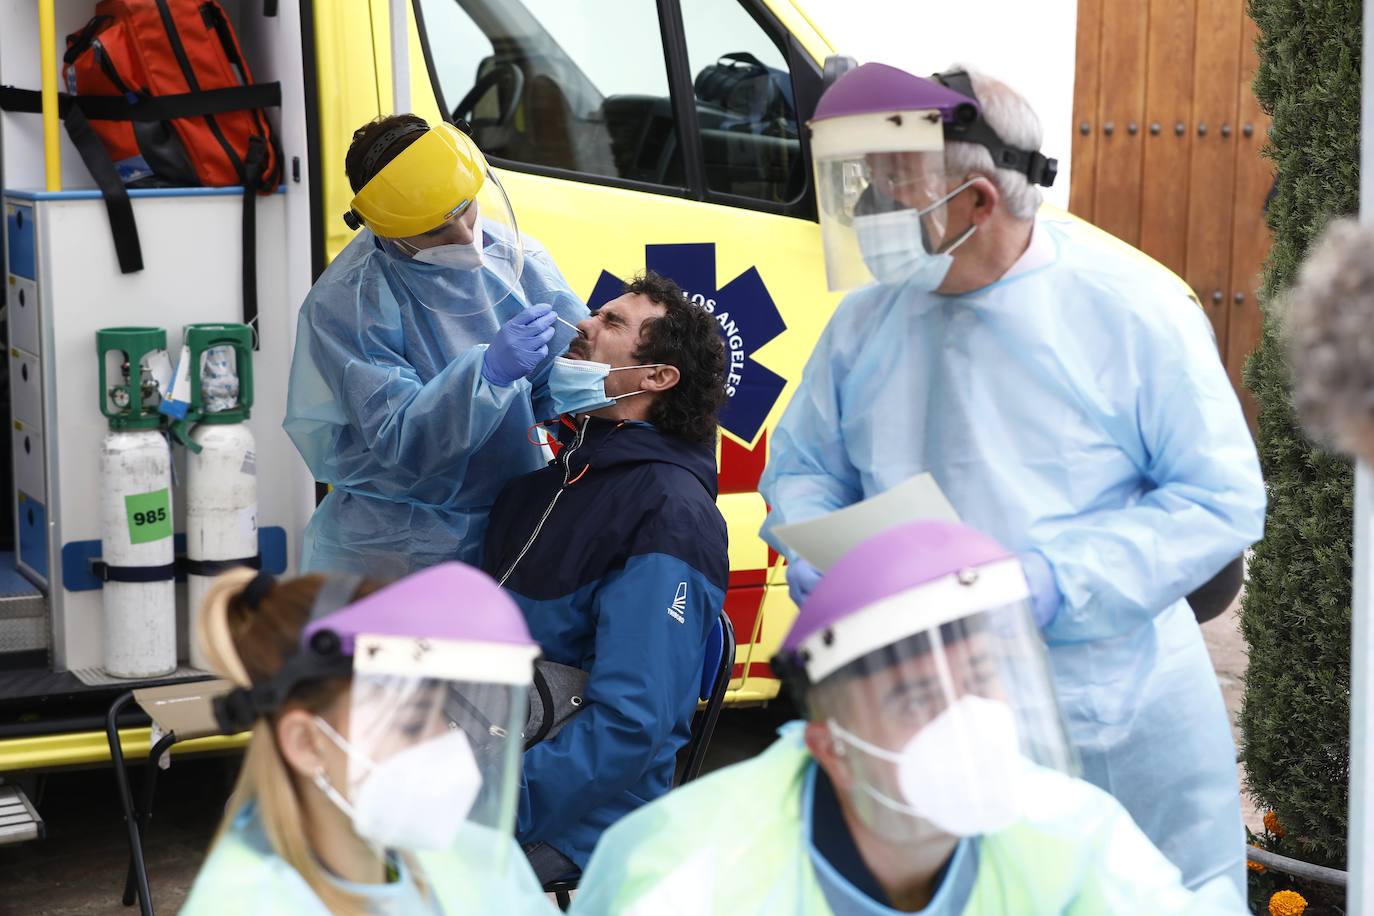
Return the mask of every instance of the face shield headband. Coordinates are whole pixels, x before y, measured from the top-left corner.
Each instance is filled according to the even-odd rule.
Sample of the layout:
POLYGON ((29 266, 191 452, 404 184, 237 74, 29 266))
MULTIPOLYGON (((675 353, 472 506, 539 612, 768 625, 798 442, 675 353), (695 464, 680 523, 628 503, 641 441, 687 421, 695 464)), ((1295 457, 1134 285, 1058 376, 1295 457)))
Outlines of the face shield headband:
MULTIPOLYGON (((376 172, 375 166, 378 159, 395 141, 412 134, 423 134, 429 130, 427 125, 407 123, 383 132, 368 149, 362 164, 362 174, 375 176, 376 172)), ((359 215, 350 208, 343 216, 344 223, 354 231, 361 229, 363 222, 359 215)))
MULTIPOLYGON (((1046 157, 1038 151, 1022 150, 1004 143, 983 117, 978 106, 959 107, 955 117, 946 120, 943 127, 945 140, 977 144, 988 150, 996 167, 1007 169, 1025 175, 1032 184, 1050 188, 1054 184, 1058 168, 1057 159, 1046 157)), ((930 77, 953 91, 972 99, 978 100, 968 74, 963 71, 951 71, 934 75, 930 77)))
MULTIPOLYGON (((297 687, 304 683, 351 676, 353 666, 352 657, 343 653, 338 635, 327 629, 317 631, 271 678, 247 688, 240 686, 213 700, 214 714, 223 734, 233 734, 250 729, 258 719, 277 712, 297 687)), ((352 602, 364 577, 354 574, 331 574, 326 576, 313 604, 307 625, 337 612, 352 602)), ((275 582, 270 573, 259 573, 243 591, 243 600, 256 610, 262 598, 275 582)))
POLYGON ((781 651, 771 659, 770 665, 803 712, 811 688, 839 669, 860 658, 883 647, 899 644, 915 634, 1028 598, 1029 593, 1019 560, 1009 558, 947 575, 879 600, 805 638, 793 651, 781 651), (923 608, 921 613, 910 613, 912 605, 923 608))

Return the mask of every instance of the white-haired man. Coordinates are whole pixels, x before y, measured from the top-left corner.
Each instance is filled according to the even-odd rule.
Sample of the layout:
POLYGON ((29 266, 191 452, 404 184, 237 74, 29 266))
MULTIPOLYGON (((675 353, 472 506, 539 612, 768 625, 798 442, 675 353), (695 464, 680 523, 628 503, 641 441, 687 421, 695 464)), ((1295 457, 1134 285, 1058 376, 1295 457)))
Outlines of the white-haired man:
MULTIPOLYGON (((868 284, 847 297, 823 333, 775 435, 761 490, 772 509, 762 534, 782 551, 775 527, 829 512, 891 488, 919 472, 931 472, 963 520, 1017 550, 1029 581, 1065 717, 1086 778, 1115 795, 1194 888, 1222 874, 1244 889, 1244 853, 1233 742, 1210 661, 1186 597, 1262 535, 1265 497, 1254 447, 1202 313, 1176 277, 1082 223, 1036 213, 1056 165, 1039 152, 1042 130, 1030 105, 1004 85, 960 69, 925 79, 873 63, 844 75, 823 96, 811 125, 822 231, 832 289, 868 284)), ((790 555, 789 587, 803 598, 821 574, 790 555)))

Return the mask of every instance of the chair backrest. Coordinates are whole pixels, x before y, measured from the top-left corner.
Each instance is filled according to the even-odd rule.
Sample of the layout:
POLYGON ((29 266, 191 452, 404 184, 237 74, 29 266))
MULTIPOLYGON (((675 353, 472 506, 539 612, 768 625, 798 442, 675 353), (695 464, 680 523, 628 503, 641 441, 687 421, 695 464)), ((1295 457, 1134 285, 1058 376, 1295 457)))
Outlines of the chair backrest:
POLYGON ((215 716, 212 703, 215 699, 233 689, 234 683, 224 679, 201 679, 203 680, 133 690, 133 699, 163 732, 175 734, 178 741, 221 734, 222 730, 215 716))
POLYGON ((700 700, 709 701, 716 685, 724 646, 724 628, 729 619, 722 613, 707 636, 699 693, 700 700))
POLYGON ((699 775, 728 688, 736 654, 736 643, 733 625, 723 608, 707 640, 699 696, 707 705, 694 716, 684 764, 678 785, 685 784, 699 775))

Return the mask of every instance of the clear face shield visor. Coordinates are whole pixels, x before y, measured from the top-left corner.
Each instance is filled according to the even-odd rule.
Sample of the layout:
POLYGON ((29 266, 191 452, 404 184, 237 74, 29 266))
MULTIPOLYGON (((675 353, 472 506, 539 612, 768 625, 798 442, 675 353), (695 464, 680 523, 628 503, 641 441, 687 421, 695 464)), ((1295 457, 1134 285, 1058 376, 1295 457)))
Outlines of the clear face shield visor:
MULTIPOLYGON (((844 665, 812 687, 807 697, 815 719, 826 722, 848 779, 836 781, 837 791, 847 794, 858 816, 879 833, 900 842, 936 830, 955 836, 973 836, 1005 828, 1024 815, 1047 771, 1071 775, 1078 771, 1063 724, 1042 643, 1025 598, 966 614, 901 637, 844 665)), ((900 608, 890 609, 893 618, 903 614, 900 608)))
MULTIPOLYGON (((377 848, 409 850, 479 850, 489 857, 510 844, 504 841, 513 833, 520 770, 521 730, 528 713, 528 683, 535 649, 488 645, 468 648, 468 652, 510 653, 503 677, 475 680, 433 676, 419 664, 415 673, 357 670, 365 654, 356 655, 345 730, 342 734, 319 718, 320 731, 344 753, 343 773, 327 774, 315 784, 351 816, 356 833, 377 848)), ((483 677, 491 673, 492 665, 479 663, 461 666, 483 677)))
POLYGON ((879 257, 916 253, 937 254, 951 250, 957 241, 947 237, 947 201, 960 189, 950 188, 944 166, 943 133, 937 112, 902 112, 889 115, 852 115, 812 123, 812 131, 819 215, 829 288, 836 292, 875 282, 874 262, 879 257))

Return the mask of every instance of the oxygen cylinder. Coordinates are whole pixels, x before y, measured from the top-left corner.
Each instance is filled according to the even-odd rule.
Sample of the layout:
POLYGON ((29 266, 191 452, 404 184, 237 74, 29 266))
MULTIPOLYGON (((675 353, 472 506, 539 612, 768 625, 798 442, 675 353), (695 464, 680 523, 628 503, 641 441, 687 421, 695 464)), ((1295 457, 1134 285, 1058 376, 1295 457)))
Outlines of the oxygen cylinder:
POLYGON ((114 328, 97 331, 102 413, 108 418, 109 431, 103 439, 100 457, 101 524, 104 621, 104 670, 113 677, 148 678, 171 674, 177 666, 171 453, 157 412, 158 386, 150 367, 152 359, 166 360, 166 332, 156 328, 114 328))
POLYGON ((234 565, 256 565, 258 552, 256 460, 254 438, 246 423, 253 402, 251 328, 244 324, 187 325, 185 343, 191 374, 191 419, 197 424, 190 436, 187 459, 186 503, 188 587, 191 627, 191 665, 207 668, 199 643, 198 624, 199 608, 215 574, 234 565))

